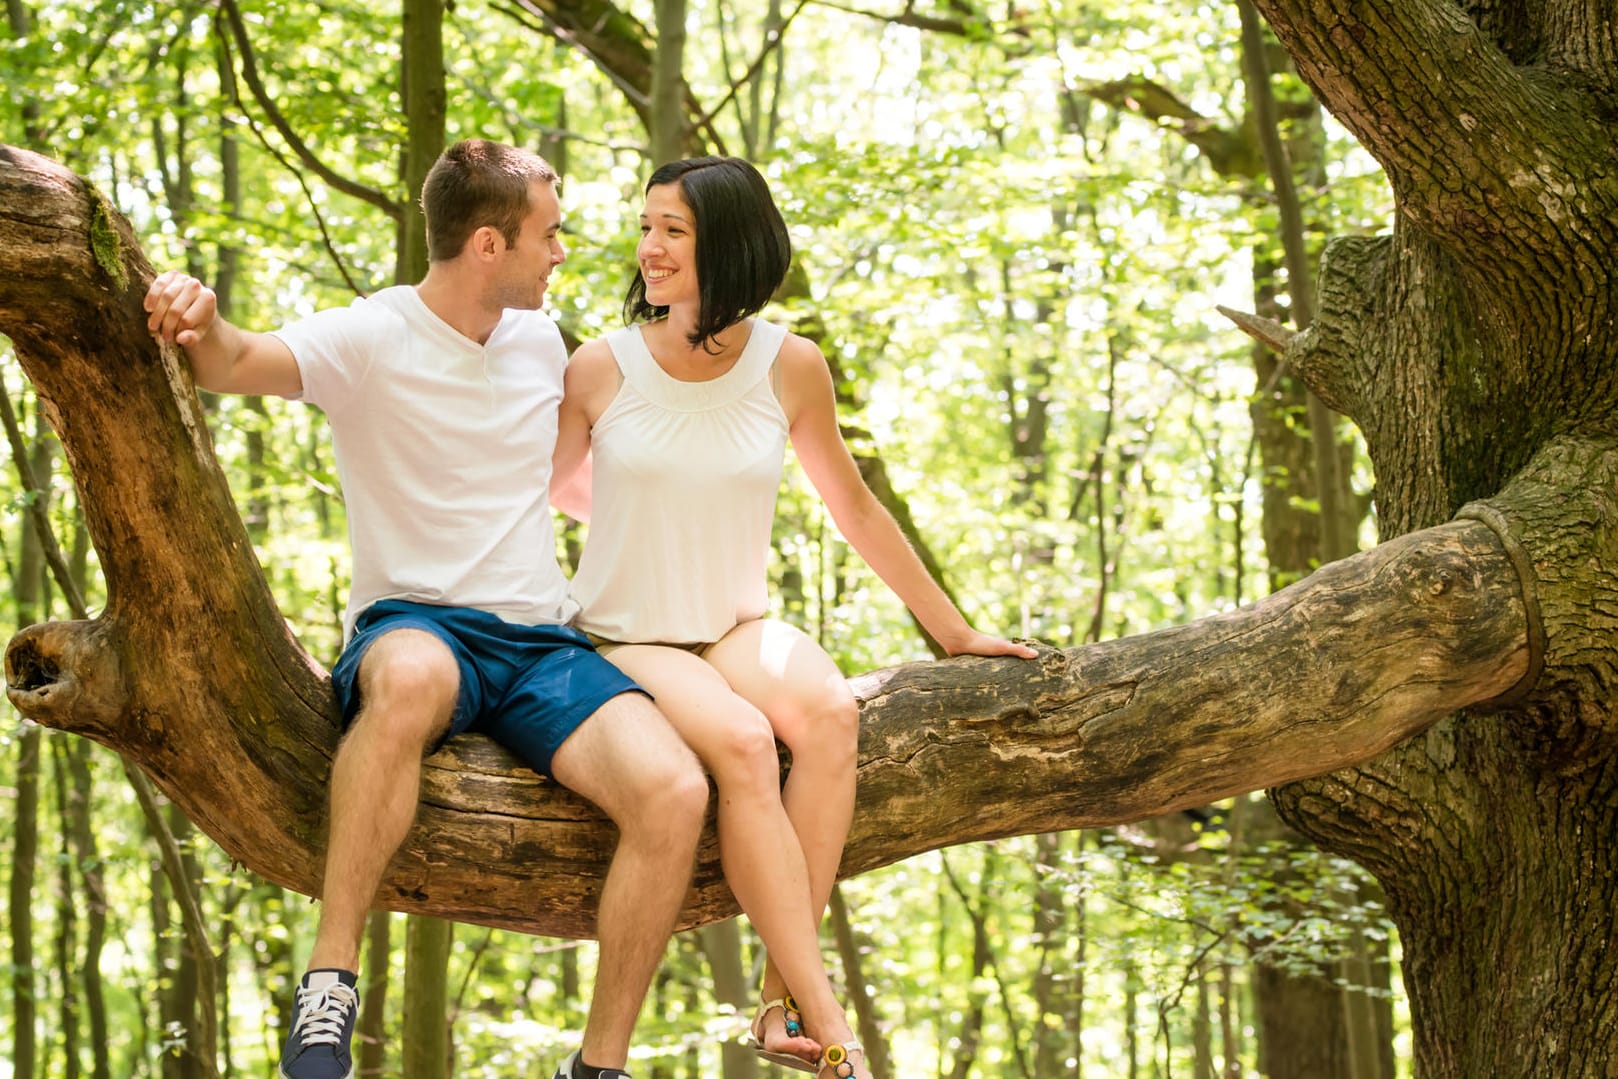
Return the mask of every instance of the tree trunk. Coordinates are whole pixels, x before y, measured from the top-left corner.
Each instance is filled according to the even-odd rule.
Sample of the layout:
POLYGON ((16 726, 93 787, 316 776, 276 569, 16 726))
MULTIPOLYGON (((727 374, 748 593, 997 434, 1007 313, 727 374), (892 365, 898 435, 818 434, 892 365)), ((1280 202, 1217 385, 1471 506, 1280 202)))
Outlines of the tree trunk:
POLYGON ((844 974, 843 979, 849 1001, 855 1013, 854 1028, 857 1038, 865 1047, 866 1059, 875 1079, 900 1079, 891 1065, 887 1042, 883 1036, 874 1011, 874 1003, 861 959, 862 951, 857 941, 849 910, 840 887, 834 886, 829 902, 831 927, 844 974))
POLYGON ((454 1073, 451 1067, 447 968, 453 937, 453 924, 443 920, 424 916, 413 916, 407 919, 405 981, 403 999, 402 1079, 448 1079, 454 1073))
POLYGON ((1377 875, 1402 936, 1418 1076, 1607 1076, 1618 1070, 1618 1004, 1588 942, 1607 936, 1618 871, 1618 774, 1614 761, 1614 487, 1618 472, 1613 420, 1618 411, 1618 292, 1611 269, 1618 246, 1618 129, 1610 109, 1618 51, 1611 13, 1598 5, 1445 3, 1438 0, 1255 0, 1317 95, 1384 166, 1400 209, 1392 236, 1334 241, 1322 262, 1317 323, 1285 346, 1285 359, 1324 398, 1359 423, 1377 475, 1377 511, 1384 536, 1403 536, 1469 511, 1525 541, 1516 556, 1533 603, 1532 688, 1491 713, 1459 712, 1366 766, 1283 787, 1275 796, 1284 818, 1323 846, 1355 858, 1377 875))
POLYGON ((686 115, 682 106, 686 89, 683 71, 687 8, 686 0, 654 0, 657 36, 652 74, 650 140, 651 161, 654 167, 685 156, 688 128, 686 115))
POLYGON ((8 930, 10 934, 11 979, 12 989, 13 1073, 16 1079, 34 1079, 37 1066, 37 1007, 33 944, 32 894, 37 869, 39 784, 42 732, 36 727, 22 729, 18 736, 15 775, 14 831, 10 841, 12 861, 9 881, 8 930))
POLYGON ((66 742, 58 741, 52 747, 52 776, 56 794, 57 817, 61 824, 61 849, 57 859, 58 881, 54 890, 56 902, 56 984, 59 988, 56 1026, 59 1033, 63 1079, 78 1079, 82 1074, 78 950, 78 912, 84 898, 77 894, 77 883, 73 870, 76 862, 72 839, 81 827, 84 806, 77 804, 65 757, 70 748, 66 742))
POLYGON ((88 1037, 91 1050, 93 1079, 110 1079, 108 1018, 100 967, 106 936, 108 902, 103 864, 97 846, 90 808, 94 785, 91 763, 91 746, 81 742, 70 748, 68 761, 77 815, 74 822, 72 852, 83 882, 83 897, 86 926, 81 977, 89 1028, 88 1037))
MULTIPOLYGON (((752 984, 744 968, 740 927, 735 919, 727 919, 697 930, 697 942, 711 972, 713 997, 716 1002, 733 1008, 741 1026, 750 1022, 757 1004, 752 984)), ((757 1079, 760 1058, 741 1037, 727 1037, 721 1045, 721 1068, 724 1079, 757 1079)))
MULTIPOLYGON (((39 787, 43 738, 39 727, 23 725, 16 738, 14 817, 8 895, 12 995, 13 1067, 14 1079, 33 1079, 38 1069, 37 1008, 33 937, 33 894, 38 871, 39 816, 39 787)), ((35 623, 42 615, 44 554, 33 520, 24 520, 18 540, 18 555, 12 587, 19 628, 35 623)), ((25 450, 18 463, 32 475, 51 458, 48 442, 37 442, 32 454, 25 450)), ((9 422, 16 419, 8 396, 2 403, 9 422)), ((47 500, 42 492, 37 498, 42 513, 47 500)))
POLYGON ((384 1075, 386 1058, 385 1023, 391 956, 391 915, 385 911, 372 911, 367 922, 365 964, 366 977, 355 1033, 356 1075, 361 1079, 379 1079, 384 1075))
MULTIPOLYGON (((1049 1079, 1081 1072, 1082 1045, 1078 1036, 1082 1028, 1082 960, 1079 947, 1083 940, 1073 930, 1076 922, 1081 934, 1084 921, 1084 896, 1081 890, 1073 903, 1067 899, 1062 873, 1065 833, 1047 833, 1037 837, 1032 924, 1039 963, 1033 977, 1032 994, 1037 1016, 1033 1033, 1033 1075, 1038 1079, 1049 1079)), ((1083 843, 1081 833, 1071 837, 1077 843, 1083 843)))
POLYGON ((428 263, 424 225, 418 208, 426 175, 444 148, 447 110, 443 40, 444 0, 403 0, 400 68, 401 96, 407 132, 400 163, 400 176, 408 192, 407 211, 400 215, 396 248, 395 282, 412 283, 424 277, 428 263))

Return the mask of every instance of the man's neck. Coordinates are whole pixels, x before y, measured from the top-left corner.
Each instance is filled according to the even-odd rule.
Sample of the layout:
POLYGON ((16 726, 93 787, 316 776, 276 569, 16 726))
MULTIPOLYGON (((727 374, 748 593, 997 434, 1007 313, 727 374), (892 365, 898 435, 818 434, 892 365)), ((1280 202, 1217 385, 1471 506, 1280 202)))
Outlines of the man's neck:
POLYGON ((464 275, 455 273, 448 264, 433 264, 416 289, 421 301, 439 318, 458 332, 480 345, 485 344, 500 320, 502 311, 489 309, 481 300, 482 290, 479 282, 467 281, 464 275))

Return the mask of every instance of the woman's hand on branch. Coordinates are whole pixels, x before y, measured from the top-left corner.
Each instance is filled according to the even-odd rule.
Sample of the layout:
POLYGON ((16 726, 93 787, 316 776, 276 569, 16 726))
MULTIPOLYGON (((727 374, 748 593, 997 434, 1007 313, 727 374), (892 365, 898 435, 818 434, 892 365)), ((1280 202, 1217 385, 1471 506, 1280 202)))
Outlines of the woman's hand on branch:
POLYGON ((1007 655, 1027 659, 1037 658, 1038 652, 1028 645, 982 633, 968 627, 965 633, 953 639, 939 639, 939 644, 943 646, 950 656, 970 655, 989 656, 1007 655))

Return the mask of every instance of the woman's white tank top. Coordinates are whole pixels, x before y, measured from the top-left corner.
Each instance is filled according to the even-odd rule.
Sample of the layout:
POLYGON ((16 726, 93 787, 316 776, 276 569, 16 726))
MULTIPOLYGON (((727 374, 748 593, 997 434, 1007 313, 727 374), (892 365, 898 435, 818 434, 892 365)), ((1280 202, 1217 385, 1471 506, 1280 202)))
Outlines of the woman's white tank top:
POLYGON ((763 616, 767 603, 766 563, 789 426, 773 387, 772 371, 786 330, 756 318, 741 356, 725 374, 703 382, 681 382, 662 369, 647 349, 639 325, 612 332, 606 339, 624 378, 619 391, 592 429, 593 465, 591 523, 571 593, 582 609, 574 622, 579 629, 613 641, 688 644, 714 642, 739 623, 763 616))

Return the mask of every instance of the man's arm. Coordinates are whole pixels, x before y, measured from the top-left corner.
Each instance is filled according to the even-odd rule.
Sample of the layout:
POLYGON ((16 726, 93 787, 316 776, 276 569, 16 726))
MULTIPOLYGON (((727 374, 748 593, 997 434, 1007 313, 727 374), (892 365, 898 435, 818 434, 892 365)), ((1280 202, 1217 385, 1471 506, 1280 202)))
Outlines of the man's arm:
POLYGON ((301 373, 290 349, 277 336, 243 331, 218 315, 216 294, 192 276, 171 270, 154 279, 143 304, 149 314, 148 327, 154 337, 180 345, 185 352, 197 385, 212 392, 255 395, 269 394, 295 398, 302 393, 301 373))

